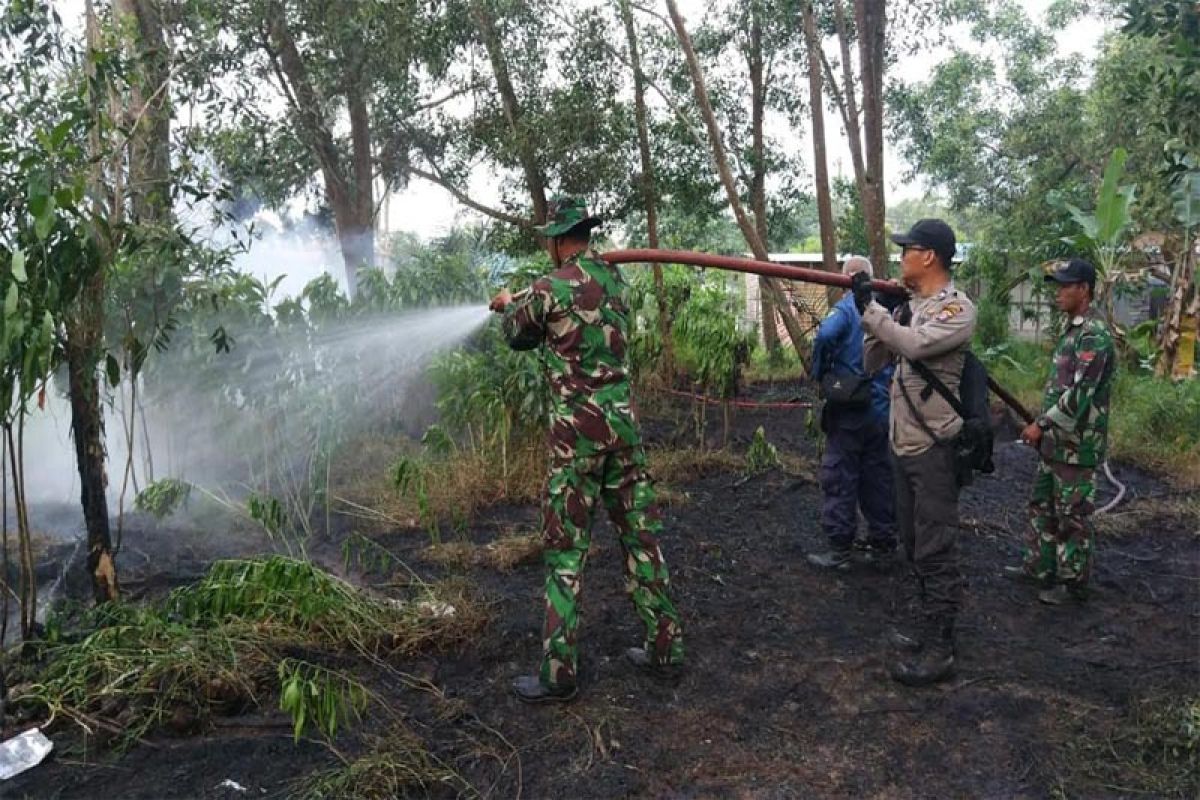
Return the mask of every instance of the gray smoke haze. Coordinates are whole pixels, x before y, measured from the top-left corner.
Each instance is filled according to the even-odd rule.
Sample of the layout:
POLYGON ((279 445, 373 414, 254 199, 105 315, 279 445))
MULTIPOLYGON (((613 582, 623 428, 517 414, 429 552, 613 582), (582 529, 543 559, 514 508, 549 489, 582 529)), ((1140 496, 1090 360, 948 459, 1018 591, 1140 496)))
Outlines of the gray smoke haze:
MULTIPOLYGON (((333 413, 361 425, 388 423, 411 431, 430 422, 432 395, 423 372, 433 354, 457 346, 487 321, 488 310, 482 305, 372 315, 321 325, 318 333, 281 331, 265 348, 236 344, 226 366, 218 355, 215 367, 203 375, 186 376, 168 386, 140 384, 145 419, 135 418, 134 463, 139 488, 146 487, 148 461, 152 459, 155 479, 171 477, 207 485, 235 479, 245 481, 253 452, 265 451, 264 427, 283 427, 300 450, 328 431, 327 409, 302 414, 306 405, 340 403, 333 413)), ((234 261, 235 267, 268 283, 279 278, 271 303, 298 296, 308 282, 329 272, 345 290, 346 278, 336 240, 306 224, 286 231, 266 227, 234 261)), ((27 496, 33 506, 79 507, 79 483, 70 431, 70 410, 66 398, 50 388, 44 408, 34 410, 27 423, 25 438, 27 496)), ((115 517, 127 453, 125 419, 130 387, 123 383, 105 411, 110 509, 115 517)), ((79 526, 64 523, 60 509, 49 526, 74 537, 79 526)), ((125 495, 125 509, 132 507, 133 484, 125 495)), ((150 358, 171 359, 178 356, 170 351, 150 358)), ((226 239, 228 231, 214 231, 215 239, 226 239)))
MULTIPOLYGON (((247 453, 262 445, 262 427, 281 410, 288 410, 293 397, 281 396, 271 403, 271 392, 282 374, 286 375, 292 344, 315 351, 315 372, 290 389, 324 395, 356 382, 352 406, 335 410, 360 425, 386 421, 401 421, 408 410, 427 415, 428 409, 411 409, 408 402, 415 386, 424 383, 424 370, 432 356, 460 344, 487 321, 488 313, 484 305, 420 310, 336 324, 301 342, 301 336, 281 336, 271 349, 257 354, 248 368, 227 375, 237 399, 266 398, 267 406, 245 407, 231 415, 228 403, 218 406, 210 386, 175 384, 166 394, 159 392, 145 412, 156 478, 172 477, 199 483, 217 483, 231 475, 242 476, 247 453)), ((28 497, 32 503, 77 503, 79 485, 70 433, 70 410, 66 398, 50 392, 44 410, 34 410, 26 427, 26 468, 28 497)), ((114 510, 127 453, 125 427, 119 414, 127 410, 128 384, 106 413, 106 432, 109 460, 109 494, 114 510)), ((139 476, 145 472, 145 439, 140 418, 135 420, 134 459, 139 476)), ((155 357, 172 358, 171 352, 155 357)))

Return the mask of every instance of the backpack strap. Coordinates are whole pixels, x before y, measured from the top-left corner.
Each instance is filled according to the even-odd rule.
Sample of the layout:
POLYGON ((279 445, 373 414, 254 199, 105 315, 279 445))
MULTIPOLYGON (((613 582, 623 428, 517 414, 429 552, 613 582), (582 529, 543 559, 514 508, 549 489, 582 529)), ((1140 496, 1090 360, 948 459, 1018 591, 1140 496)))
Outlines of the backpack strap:
POLYGON ((917 409, 904 386, 903 380, 897 375, 896 382, 902 396, 910 410, 913 416, 923 431, 932 441, 936 445, 945 445, 949 444, 951 440, 941 439, 931 429, 923 416, 917 409))
MULTIPOLYGON (((945 400, 959 417, 965 421, 967 417, 966 411, 961 402, 924 362, 917 360, 908 360, 909 364, 914 368, 927 384, 945 400)), ((909 400, 910 408, 912 405, 911 400, 909 400)), ((906 392, 905 399, 908 400, 906 392)))

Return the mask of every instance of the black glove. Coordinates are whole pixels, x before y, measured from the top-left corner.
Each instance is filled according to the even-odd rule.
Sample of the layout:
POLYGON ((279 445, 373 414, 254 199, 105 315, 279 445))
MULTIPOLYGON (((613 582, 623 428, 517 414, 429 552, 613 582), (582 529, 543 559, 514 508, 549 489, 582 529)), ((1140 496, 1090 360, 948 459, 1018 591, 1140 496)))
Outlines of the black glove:
POLYGON ((908 293, 877 292, 874 299, 891 315, 908 300, 908 293))
POLYGON ((872 300, 871 277, 864 271, 856 272, 852 277, 851 290, 853 294, 855 304, 860 314, 863 313, 872 300))

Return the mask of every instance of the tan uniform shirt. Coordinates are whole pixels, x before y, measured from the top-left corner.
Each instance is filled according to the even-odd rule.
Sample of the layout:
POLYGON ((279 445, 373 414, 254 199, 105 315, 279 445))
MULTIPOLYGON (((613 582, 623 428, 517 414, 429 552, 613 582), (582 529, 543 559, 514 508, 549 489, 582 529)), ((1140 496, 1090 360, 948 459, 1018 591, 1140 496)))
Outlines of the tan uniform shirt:
POLYGON ((931 431, 941 440, 952 438, 961 428, 962 420, 940 394, 933 390, 926 392, 927 384, 906 360, 921 360, 954 394, 958 393, 965 352, 975 329, 977 312, 971 300, 951 283, 930 297, 911 299, 910 304, 913 315, 909 326, 904 326, 891 317, 881 305, 872 302, 863 313, 862 324, 865 331, 864 360, 867 373, 873 373, 894 359, 897 364, 891 387, 890 437, 893 451, 900 456, 918 455, 935 444, 913 413, 913 406, 931 431), (912 408, 902 395, 902 389, 912 402, 912 408))

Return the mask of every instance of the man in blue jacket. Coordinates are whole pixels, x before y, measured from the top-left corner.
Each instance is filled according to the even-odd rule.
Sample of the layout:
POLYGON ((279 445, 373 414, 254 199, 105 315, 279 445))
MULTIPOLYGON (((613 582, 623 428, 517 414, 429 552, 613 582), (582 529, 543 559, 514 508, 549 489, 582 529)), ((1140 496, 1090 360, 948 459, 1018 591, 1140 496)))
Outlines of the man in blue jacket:
MULTIPOLYGON (((807 555, 808 562, 819 568, 849 570, 858 526, 858 511, 860 507, 869 527, 865 544, 867 552, 887 556, 897 548, 892 472, 888 447, 889 389, 893 369, 891 364, 872 376, 864 370, 861 316, 849 291, 819 326, 812 358, 813 377, 820 382, 825 399, 821 420, 827 443, 819 474, 823 493, 822 525, 831 549, 807 555)), ((842 270, 847 276, 860 272, 872 275, 871 262, 860 256, 848 256, 842 270)))

